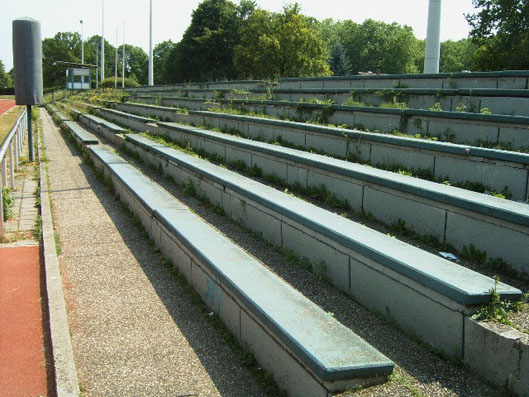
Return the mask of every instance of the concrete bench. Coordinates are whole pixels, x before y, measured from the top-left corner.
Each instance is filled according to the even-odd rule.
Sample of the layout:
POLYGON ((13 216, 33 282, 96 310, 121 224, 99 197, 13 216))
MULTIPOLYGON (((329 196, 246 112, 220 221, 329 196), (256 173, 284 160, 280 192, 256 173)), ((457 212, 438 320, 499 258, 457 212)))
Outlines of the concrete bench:
POLYGON ((450 73, 428 74, 398 74, 341 76, 302 78, 281 78, 278 82, 278 87, 283 88, 371 88, 375 89, 384 88, 388 89, 396 87, 425 88, 476 88, 509 89, 529 89, 529 73, 525 71, 498 71, 496 72, 450 73))
POLYGON ((121 135, 130 132, 121 127, 102 118, 90 114, 82 113, 79 116, 79 122, 83 125, 102 136, 109 141, 119 146, 122 141, 121 135))
POLYGON ((486 186, 498 192, 508 188, 512 195, 513 200, 524 201, 529 198, 529 154, 503 151, 478 147, 366 132, 287 121, 204 111, 175 112, 175 108, 131 103, 116 103, 111 106, 119 110, 143 116, 170 119, 176 122, 197 125, 203 125, 240 132, 243 135, 258 139, 273 140, 278 138, 309 150, 314 149, 339 158, 353 158, 366 163, 383 168, 390 165, 410 169, 430 172, 433 177, 440 179, 448 179, 453 183, 468 181, 486 186))
POLYGON ((62 112, 55 110, 53 112, 54 117, 57 121, 61 123, 66 121, 70 121, 71 120, 62 113, 62 112))
POLYGON ((63 123, 70 133, 75 140, 82 146, 91 145, 95 145, 99 144, 99 140, 92 134, 83 128, 75 122, 71 121, 64 121, 63 123))
POLYGON ((529 91, 517 89, 506 90, 502 89, 436 89, 414 88, 393 88, 384 90, 368 89, 332 88, 252 88, 248 90, 216 89, 192 88, 182 87, 171 91, 164 90, 148 91, 148 94, 164 97, 169 96, 210 99, 221 97, 225 99, 256 99, 271 96, 270 100, 277 101, 300 102, 316 99, 323 101, 331 100, 336 104, 342 104, 353 99, 366 105, 378 107, 385 103, 391 103, 395 100, 406 104, 409 109, 428 109, 438 102, 443 111, 458 112, 463 105, 466 112, 479 113, 486 110, 490 113, 510 115, 529 116, 529 91))
MULTIPOLYGON (((461 357, 464 349, 463 326, 464 318, 474 311, 476 306, 489 301, 494 283, 492 279, 392 238, 255 181, 179 151, 157 144, 143 137, 129 134, 125 136, 125 144, 128 149, 138 152, 144 159, 179 183, 192 183, 198 193, 207 196, 211 202, 219 204, 229 217, 244 224, 275 244, 323 265, 325 276, 336 286, 351 295, 363 305, 390 318, 405 330, 450 355, 461 357)), ((516 299, 522 294, 518 289, 499 283, 496 290, 503 298, 516 299)))
MULTIPOLYGON (((346 200, 354 210, 370 213, 377 219, 389 224, 404 220, 407 226, 418 233, 432 235, 460 249, 471 244, 482 251, 486 251, 489 258, 501 258, 519 272, 529 274, 529 205, 515 202, 398 174, 302 151, 286 148, 177 124, 161 122, 157 124, 140 124, 138 131, 148 130, 153 133, 163 135, 176 142, 215 154, 228 161, 243 161, 248 167, 259 166, 265 174, 277 176, 288 185, 298 184, 303 188, 323 186, 341 200, 346 200)), ((110 110, 100 110, 103 115, 126 123, 132 119, 135 124, 149 119, 110 110)))
POLYGON ((225 106, 229 107, 238 106, 250 112, 263 113, 274 117, 305 121, 322 121, 336 125, 347 125, 355 128, 388 132, 398 131, 414 135, 419 134, 427 136, 436 137, 442 141, 448 141, 481 145, 483 143, 510 145, 514 149, 529 148, 529 117, 436 111, 413 109, 401 109, 319 104, 315 103, 301 103, 276 101, 234 100, 220 100, 213 102, 195 98, 169 97, 125 97, 127 101, 185 108, 192 110, 208 110, 212 108, 225 106))
POLYGON ((183 205, 122 159, 107 149, 100 147, 90 149, 91 156, 97 168, 101 169, 111 178, 120 197, 138 217, 156 244, 190 282, 209 308, 219 316, 236 338, 250 348, 261 365, 272 373, 279 385, 294 396, 327 396, 329 392, 339 391, 359 385, 368 385, 384 382, 392 371, 393 363, 355 334, 283 281, 248 254, 190 211, 183 205))
POLYGON ((104 128, 110 132, 116 134, 122 134, 127 132, 127 130, 120 126, 106 120, 100 117, 85 113, 80 114, 80 121, 87 125, 88 127, 96 129, 104 128))
MULTIPOLYGON (((400 96, 401 102, 405 102, 409 108, 422 109, 428 109, 436 103, 440 104, 443 111, 456 112, 464 105, 465 112, 479 113, 485 110, 493 114, 529 116, 529 91, 524 89, 484 89, 480 88, 466 89, 428 89, 406 88, 394 88, 387 91, 389 98, 380 95, 380 91, 368 89, 361 89, 350 91, 356 99, 368 105, 377 106, 385 102, 390 102, 392 95, 396 94, 400 96)), ((289 94, 292 102, 297 97, 295 92, 289 94)), ((284 99, 281 95, 276 99, 284 99)), ((341 98, 332 95, 331 98, 341 98)))
POLYGON ((269 83, 261 80, 236 80, 234 81, 221 81, 207 82, 185 83, 170 84, 164 85, 144 86, 128 88, 124 88, 124 92, 136 95, 138 94, 156 92, 168 92, 177 90, 190 88, 203 89, 234 89, 238 90, 247 89, 254 87, 266 85, 269 83))

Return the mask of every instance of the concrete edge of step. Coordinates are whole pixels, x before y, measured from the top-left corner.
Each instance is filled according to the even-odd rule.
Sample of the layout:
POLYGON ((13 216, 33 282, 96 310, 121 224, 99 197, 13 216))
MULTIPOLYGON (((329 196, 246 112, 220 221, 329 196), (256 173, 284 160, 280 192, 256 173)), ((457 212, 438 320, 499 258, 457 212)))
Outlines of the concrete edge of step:
POLYGON ((48 305, 49 327, 52 351, 56 395, 60 397, 79 396, 80 392, 78 376, 75 364, 64 295, 62 288, 62 281, 56 249, 53 225, 46 173, 44 165, 40 160, 39 152, 40 174, 40 193, 42 228, 42 257, 45 273, 46 295, 48 305))

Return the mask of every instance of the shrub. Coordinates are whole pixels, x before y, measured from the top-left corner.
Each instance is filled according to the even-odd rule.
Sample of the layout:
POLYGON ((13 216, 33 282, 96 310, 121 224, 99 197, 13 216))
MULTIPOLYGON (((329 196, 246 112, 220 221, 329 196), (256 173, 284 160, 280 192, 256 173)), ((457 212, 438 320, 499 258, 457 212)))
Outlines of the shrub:
MULTIPOLYGON (((107 88, 113 88, 114 86, 114 77, 107 77, 109 78, 105 78, 101 84, 102 87, 107 88)), ((124 81, 125 87, 135 87, 140 86, 138 82, 131 78, 125 78, 124 81)), ((122 81, 121 77, 118 77, 117 82, 117 87, 121 89, 122 81)))

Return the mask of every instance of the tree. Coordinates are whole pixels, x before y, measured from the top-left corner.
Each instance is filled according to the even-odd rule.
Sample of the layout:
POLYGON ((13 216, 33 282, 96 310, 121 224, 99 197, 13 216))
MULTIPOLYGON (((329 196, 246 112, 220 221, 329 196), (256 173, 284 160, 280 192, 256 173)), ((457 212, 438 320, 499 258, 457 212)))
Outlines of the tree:
POLYGON ((449 40, 441 43, 440 54, 440 72, 460 72, 464 70, 475 70, 474 59, 474 54, 478 46, 469 39, 463 39, 458 41, 453 41, 449 40))
POLYGON ((473 6, 479 10, 474 14, 465 16, 471 27, 470 36, 479 47, 476 52, 476 61, 477 67, 483 70, 506 69, 529 69, 529 12, 529 3, 525 0, 473 0, 473 6))
MULTIPOLYGON (((142 85, 146 85, 148 82, 148 67, 149 59, 147 54, 141 47, 125 44, 125 76, 130 78, 136 81, 142 85)), ((118 50, 118 54, 122 54, 122 45, 118 50)))
POLYGON ((347 75, 351 73, 351 64, 348 58, 346 53, 345 48, 342 43, 337 41, 331 50, 330 65, 331 70, 334 75, 340 76, 347 75))
POLYGON ((174 69, 178 70, 177 81, 201 81, 237 78, 233 65, 233 51, 239 40, 238 31, 240 24, 240 19, 236 5, 229 0, 204 0, 193 13, 191 24, 186 30, 176 52, 178 67, 174 69))
POLYGON ((52 38, 47 38, 42 41, 42 53, 43 85, 46 87, 51 87, 64 86, 65 82, 65 74, 64 69, 53 64, 58 61, 75 62, 79 63, 81 56, 81 42, 79 33, 63 32, 59 32, 52 38))
POLYGON ((176 44, 170 40, 168 40, 160 43, 155 46, 153 50, 154 81, 154 84, 167 84, 173 82, 170 70, 169 58, 176 44))
POLYGON ((353 73, 364 71, 379 71, 383 73, 412 73, 418 71, 415 61, 419 54, 419 42, 414 35, 411 27, 398 25, 397 23, 388 24, 383 22, 367 19, 360 25, 350 21, 344 21, 340 27, 340 36, 350 59, 353 73))
POLYGON ((255 10, 241 26, 240 34, 241 40, 239 45, 235 48, 234 64, 241 77, 268 78, 287 76, 329 75, 331 73, 327 60, 329 56, 327 46, 318 31, 315 20, 301 14, 299 4, 285 6, 282 13, 271 13, 262 9, 255 10))
POLYGON ((13 86, 13 80, 10 74, 5 71, 5 67, 2 61, 0 59, 0 89, 12 88, 13 86))

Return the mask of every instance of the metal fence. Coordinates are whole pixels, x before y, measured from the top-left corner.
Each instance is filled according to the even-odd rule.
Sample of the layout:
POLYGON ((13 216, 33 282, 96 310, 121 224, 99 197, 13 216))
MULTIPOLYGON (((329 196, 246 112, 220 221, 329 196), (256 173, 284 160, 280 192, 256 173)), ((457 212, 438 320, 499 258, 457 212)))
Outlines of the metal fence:
MULTIPOLYGON (((10 189, 13 189, 15 185, 15 179, 14 174, 19 166, 19 158, 23 152, 23 148, 24 138, 27 126, 27 111, 25 108, 20 116, 19 116, 10 132, 0 147, 0 167, 1 171, 0 176, 0 184, 2 192, 5 187, 9 186, 10 189), (9 177, 8 174, 8 168, 9 170, 9 177)), ((3 200, 3 194, 0 194, 0 239, 4 237, 3 200)))

